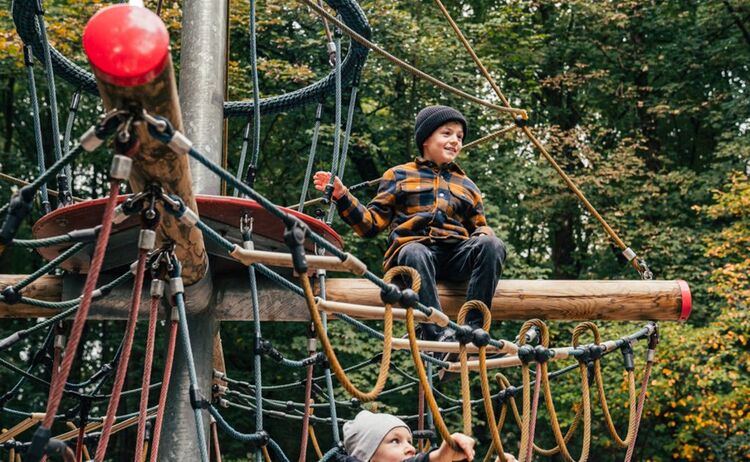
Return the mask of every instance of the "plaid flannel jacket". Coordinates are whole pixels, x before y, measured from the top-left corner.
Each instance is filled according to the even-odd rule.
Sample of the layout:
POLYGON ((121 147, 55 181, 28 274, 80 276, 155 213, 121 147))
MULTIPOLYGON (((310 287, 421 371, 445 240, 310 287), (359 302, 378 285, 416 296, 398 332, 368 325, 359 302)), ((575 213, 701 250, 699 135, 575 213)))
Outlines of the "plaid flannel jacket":
POLYGON ((384 173, 376 196, 366 207, 347 190, 337 201, 338 211, 343 220, 353 228, 358 235, 369 238, 373 237, 386 228, 390 228, 389 247, 384 257, 384 268, 389 268, 401 248, 409 242, 456 242, 467 239, 472 235, 481 234, 494 235, 484 216, 481 194, 478 188, 455 163, 440 166, 419 157, 414 161, 391 168, 384 173))

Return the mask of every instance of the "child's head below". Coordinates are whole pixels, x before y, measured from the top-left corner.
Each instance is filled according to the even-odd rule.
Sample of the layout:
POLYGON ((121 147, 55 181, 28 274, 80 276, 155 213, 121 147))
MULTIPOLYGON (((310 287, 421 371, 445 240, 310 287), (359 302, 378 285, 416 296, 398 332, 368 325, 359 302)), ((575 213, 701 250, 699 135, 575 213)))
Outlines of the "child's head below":
POLYGON ((376 414, 369 411, 363 410, 352 420, 346 423, 343 428, 344 440, 344 445, 349 455, 363 462, 399 462, 416 454, 416 450, 412 444, 412 437, 411 430, 401 419, 389 414, 376 414))
POLYGON ((415 140, 417 148, 424 158, 434 162, 440 166, 454 161, 461 150, 467 130, 466 120, 460 112, 450 106, 429 106, 421 110, 415 120, 415 140))

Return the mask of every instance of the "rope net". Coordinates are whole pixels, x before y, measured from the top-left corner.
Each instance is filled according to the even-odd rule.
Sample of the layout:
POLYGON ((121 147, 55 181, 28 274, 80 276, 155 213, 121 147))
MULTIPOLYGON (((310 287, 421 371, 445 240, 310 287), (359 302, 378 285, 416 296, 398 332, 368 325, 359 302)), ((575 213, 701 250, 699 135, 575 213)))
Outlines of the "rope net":
MULTIPOLYGON (((328 1, 339 16, 332 14, 320 2, 300 1, 325 21, 331 74, 313 85, 279 97, 259 98, 255 33, 255 1, 251 2, 253 102, 225 102, 225 116, 248 116, 237 175, 209 159, 162 115, 120 107, 107 113, 68 148, 81 92, 96 93, 94 78, 48 44, 44 13, 31 2, 14 2, 14 20, 23 39, 32 92, 35 136, 39 151, 43 145, 32 57, 43 59, 50 99, 53 139, 60 140, 54 73, 79 88, 69 111, 63 143, 54 142, 55 163, 47 168, 40 156, 40 175, 29 183, 4 174, 0 178, 22 187, 2 211, 6 216, 0 236, 0 252, 11 246, 30 249, 67 245, 66 250, 35 273, 1 290, 0 303, 23 303, 61 312, 0 340, 0 351, 10 350, 47 329, 47 334, 26 370, 0 357, 0 366, 19 376, 16 384, 0 398, 1 410, 17 423, 0 433, 0 449, 33 462, 58 453, 68 460, 105 460, 111 436, 133 426, 137 434, 133 459, 157 461, 176 347, 180 344, 186 357, 190 385, 189 396, 201 460, 207 462, 211 451, 220 457, 219 432, 253 447, 256 460, 290 460, 265 428, 266 418, 302 422, 299 462, 305 462, 310 444, 317 459, 325 461, 339 453, 341 419, 363 404, 398 393, 418 393, 420 404, 415 414, 399 416, 407 422, 418 422, 420 447, 425 450, 442 440, 455 447, 449 426, 460 412, 463 433, 471 436, 479 408, 483 411, 491 442, 485 460, 495 455, 504 462, 507 446, 517 450, 519 461, 531 460, 533 453, 545 456, 559 454, 567 461, 589 459, 592 435, 592 384, 611 438, 632 456, 658 336, 657 326, 651 323, 624 337, 603 342, 596 325, 585 321, 574 329, 570 347, 551 347, 548 326, 538 318, 522 324, 516 341, 491 338, 491 311, 481 302, 469 301, 461 308, 456 323, 411 295, 419 291, 420 275, 412 268, 397 266, 380 278, 355 257, 304 226, 298 218, 257 192, 243 166, 251 139, 250 169, 258 169, 260 117, 313 102, 318 103, 310 153, 298 210, 318 201, 330 202, 330 190, 321 200, 305 201, 315 156, 324 97, 334 93, 336 112, 331 174, 343 178, 361 69, 369 49, 412 74, 462 98, 512 118, 511 125, 467 145, 467 149, 520 129, 541 153, 645 278, 650 277, 647 266, 627 247, 545 149, 528 126, 526 112, 511 105, 439 0, 437 5, 503 105, 498 105, 456 89, 394 56, 370 40, 365 15, 354 1, 328 1), (253 381, 237 380, 224 370, 214 370, 214 388, 210 394, 200 388, 191 349, 182 266, 172 243, 156 246, 155 231, 165 218, 199 229, 205 239, 224 251, 224 255, 247 266, 247 284, 253 308, 253 381), (129 177, 133 156, 147 131, 149 139, 203 165, 233 188, 234 195, 252 199, 285 225, 288 253, 255 250, 251 216, 241 216, 242 244, 230 241, 190 209, 184 199, 154 187, 128 195, 118 206, 118 194, 129 177), (38 193, 44 214, 50 210, 50 196, 57 197, 61 208, 83 200, 71 194, 71 163, 83 152, 92 152, 114 138, 108 197, 100 225, 49 238, 30 240, 14 239, 19 227, 33 206, 38 193), (68 381, 82 341, 91 301, 113 296, 111 290, 134 280, 127 324, 117 355, 92 376, 76 384, 68 381), (307 351, 287 359, 262 336, 257 274, 303 298, 312 320, 307 351), (325 294, 327 270, 362 276, 383 291, 382 333, 331 305, 325 294), (54 303, 25 296, 26 288, 95 242, 91 264, 80 298, 54 303), (101 286, 98 281, 113 225, 137 215, 141 221, 136 262, 120 276, 101 286), (629 410, 627 432, 621 437, 610 412, 599 362, 615 350, 623 352, 629 410), (345 367, 327 330, 329 313, 382 346, 382 351, 371 359, 345 367), (581 398, 571 411, 575 416, 564 433, 556 411, 550 380, 578 372, 581 398), (435 346, 418 339, 417 322, 448 326, 466 334, 447 348, 458 353, 458 362, 434 353, 435 346), (17 410, 9 406, 27 383, 49 391, 46 410, 17 410), (125 380, 134 343, 145 345, 145 361, 140 388, 125 390, 125 380), (267 363, 304 372, 304 380, 264 386, 261 369, 267 363), (534 443, 541 399, 557 446, 545 450, 534 443), (434 386, 435 368, 460 375, 460 396, 450 396, 434 386), (146 339, 134 336, 146 277, 151 281, 146 339), (637 394, 633 347, 639 341, 648 341, 641 390, 637 394), (241 432, 222 416, 222 409, 236 409, 253 418, 250 432, 241 432), (378 363, 375 384, 367 391, 351 376, 378 363), (343 88, 349 84, 351 92, 343 140, 340 144, 343 88), (496 373, 491 383, 490 369, 520 368, 521 384, 514 387, 506 374, 496 373), (301 402, 268 397, 302 386, 305 391, 301 402), (473 331, 463 323, 470 310, 481 311, 483 327, 473 331), (404 319, 409 343, 394 340, 394 322, 404 319), (163 313, 168 322, 160 351, 157 326, 160 308, 168 306, 163 313), (138 397, 138 407, 117 416, 122 397, 138 397), (508 434, 521 437, 503 442, 503 427, 509 415, 519 429, 508 434), (568 444, 582 426, 581 453, 576 460, 568 444), (471 379, 476 370, 482 397, 471 399, 471 379), (269 267, 290 267, 298 276, 296 282, 269 267), (342 57, 341 32, 351 38, 348 54, 342 57), (54 359, 47 378, 40 365, 48 354, 54 359), (316 437, 316 428, 328 427, 332 441, 316 437), (573 364, 549 372, 550 361, 567 361, 573 364), (164 370, 161 382, 151 383, 156 364, 164 370), (58 190, 47 189, 47 182, 56 175, 58 190), (319 252, 312 256, 304 250, 311 242, 319 252), (402 278, 411 282, 406 289, 393 284, 402 278), (399 301, 405 311, 397 316, 393 305, 399 301), (579 341, 588 332, 593 338, 589 344, 579 341), (100 393, 111 377, 110 394, 100 393), (151 390, 159 403, 149 408, 151 390), (58 422, 64 422, 68 431, 58 433, 58 422), (519 392, 523 398, 520 409, 514 398, 519 392), (208 441, 204 418, 212 430, 208 441), (33 438, 22 436, 35 427, 33 438)), ((330 224, 332 207, 320 217, 330 224)))

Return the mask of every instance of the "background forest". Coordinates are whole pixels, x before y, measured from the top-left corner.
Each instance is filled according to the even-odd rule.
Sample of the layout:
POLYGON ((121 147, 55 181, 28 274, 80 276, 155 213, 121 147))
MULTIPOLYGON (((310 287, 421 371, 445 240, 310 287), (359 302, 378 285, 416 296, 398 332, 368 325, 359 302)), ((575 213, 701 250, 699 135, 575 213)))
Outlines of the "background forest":
MULTIPOLYGON (((623 239, 647 260, 657 279, 685 279, 691 286, 695 308, 686 323, 664 323, 636 450, 636 460, 750 461, 750 187, 747 180, 750 172, 750 0, 574 1, 451 0, 446 6, 514 106, 529 109, 531 124, 556 159, 623 239)), ((633 279, 639 276, 619 258, 603 231, 527 141, 520 135, 498 140, 464 154, 460 163, 482 190, 489 222, 511 250, 503 278, 598 279, 633 279)), ((426 104, 451 104, 463 111, 469 121, 469 142, 510 122, 481 107, 456 99, 371 54, 363 71, 355 113, 345 184, 378 178, 386 168, 414 157, 413 122, 416 112, 426 104)), ((369 0, 360 2, 372 28, 372 39, 397 56, 452 85, 492 101, 496 99, 432 1, 369 0)), ((262 0, 257 2, 260 96, 278 95, 308 84, 329 73, 322 21, 296 1, 262 0)), ((38 175, 28 81, 7 1, 0 11, 0 171, 28 180, 38 175)), ((315 105, 263 118, 257 188, 279 205, 298 201, 311 140, 315 105)), ((103 4, 99 0, 45 1, 51 43, 62 52, 82 64, 81 33, 88 18, 103 4)), ((229 92, 231 101, 251 98, 248 2, 231 1, 229 92)), ((88 358, 71 375, 73 381, 89 375, 115 354, 124 322, 92 322, 87 325, 81 354, 88 358)), ((251 381, 251 324, 226 322, 221 329, 229 376, 251 381)), ((102 197, 110 158, 102 150, 82 157, 74 168, 74 196, 102 197)), ((622 435, 627 425, 627 388, 620 359, 613 354, 603 361, 609 404, 622 435)), ((377 354, 381 346, 344 325, 332 323, 332 339, 348 365, 377 354)), ((263 332, 290 359, 305 356, 306 325, 269 322, 263 332)), ((592 461, 615 461, 625 456, 609 437, 599 406, 595 404, 592 461)), ((337 220, 333 223, 351 249, 376 269, 385 249, 385 236, 364 243, 337 220)), ((581 388, 575 375, 553 382, 557 409, 565 425, 571 421, 581 388)), ((43 264, 38 254, 11 248, 0 257, 0 273, 28 274, 43 264)), ((268 430, 294 458, 299 452, 299 423, 267 418, 268 430)), ((326 100, 316 167, 329 170, 333 143, 333 100, 326 100)), ((5 406, 26 411, 42 411, 47 390, 32 383, 5 406)), ((416 390, 411 388, 368 407, 406 414, 416 413, 416 390)), ((164 2, 163 16, 171 32, 174 63, 179 63, 181 15, 180 2, 164 2)), ((37 63, 35 69, 42 106, 45 152, 50 166, 53 151, 43 66, 37 63)), ((43 340, 38 335, 3 353, 3 358, 23 368, 43 340)), ((236 170, 245 120, 229 121, 228 162, 236 170)), ((80 134, 100 112, 97 100, 85 95, 72 133, 80 134)), ((110 447, 113 461, 131 458, 135 429, 115 436, 110 447)), ((266 365, 263 382, 269 384, 299 381, 301 372, 266 365)), ((252 449, 222 436, 224 460, 246 460, 252 449)), ((607 340, 636 330, 638 323, 598 323, 607 340)), ((574 323, 550 322, 554 345, 568 345, 574 323)), ((224 415, 242 431, 252 431, 253 417, 232 408, 224 415)), ((555 445, 541 405, 537 441, 543 448, 555 445)), ((59 111, 65 116, 75 88, 58 80, 59 111)), ((482 455, 489 446, 483 411, 477 410, 475 422, 482 455)), ((507 322, 493 326, 493 337, 514 338, 521 323, 507 322)), ((34 321, 4 319, 0 324, 0 339, 34 321)), ((140 356, 135 354, 126 389, 140 386, 140 356)), ((17 375, 0 369, 0 395, 12 388, 17 375)), ((503 436, 507 446, 514 450, 519 430, 510 422, 503 436)), ((371 384, 377 371, 371 367, 353 377, 359 385, 371 384)), ((322 445, 330 448, 330 431, 323 425, 315 426, 322 445)), ((276 399, 301 401, 301 389, 273 395, 276 399)), ((0 184, 0 203, 5 204, 17 187, 0 184)), ((121 412, 137 409, 137 395, 122 400, 121 412)), ((29 237, 31 224, 40 216, 38 207, 18 237, 29 237)), ((12 427, 15 418, 0 412, 0 427, 12 427)), ((443 392, 458 398, 458 383, 442 386, 443 392)), ((395 355, 398 362, 413 373, 407 355, 395 355)), ((448 417, 450 428, 459 430, 459 414, 448 417)), ((639 374, 643 365, 643 345, 636 351, 639 374)), ((520 385, 520 373, 509 370, 510 381, 520 385)), ((341 411, 345 419, 357 412, 356 406, 341 411)), ((580 447, 580 438, 573 437, 573 455, 580 447)), ((480 396, 478 381, 472 388, 473 397, 480 396)), ((366 200, 373 190, 358 194, 366 200)), ((38 374, 50 374, 47 365, 38 374)))

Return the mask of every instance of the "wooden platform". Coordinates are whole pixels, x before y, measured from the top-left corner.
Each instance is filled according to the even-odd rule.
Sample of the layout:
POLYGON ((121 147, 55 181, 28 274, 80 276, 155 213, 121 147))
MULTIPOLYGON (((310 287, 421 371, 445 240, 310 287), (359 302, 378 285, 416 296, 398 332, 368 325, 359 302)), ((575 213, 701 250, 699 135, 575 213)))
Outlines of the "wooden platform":
MULTIPOLYGON (((221 196, 197 195, 196 200, 199 214, 203 220, 218 232, 234 242, 241 242, 239 227, 241 218, 246 212, 254 219, 253 233, 257 248, 269 250, 284 250, 283 238, 284 226, 281 221, 250 199, 221 196)), ((49 213, 36 222, 32 229, 34 238, 43 238, 65 234, 73 230, 93 227, 101 223, 106 198, 78 203, 49 213)), ((132 216, 122 223, 114 226, 103 268, 106 270, 126 265, 136 259, 136 244, 140 222, 138 216, 132 216)), ((314 231, 339 248, 343 247, 343 242, 338 234, 326 224, 307 215, 288 209, 283 210, 303 221, 314 231)), ((93 246, 89 245, 60 266, 66 270, 84 274, 88 271, 93 246)), ((56 257, 69 246, 65 245, 42 248, 37 250, 45 259, 50 260, 56 257)), ((206 240, 205 244, 210 254, 223 253, 211 242, 206 240)), ((128 196, 119 196, 118 203, 124 201, 128 196)), ((312 243, 308 243, 308 251, 313 252, 312 243)))

